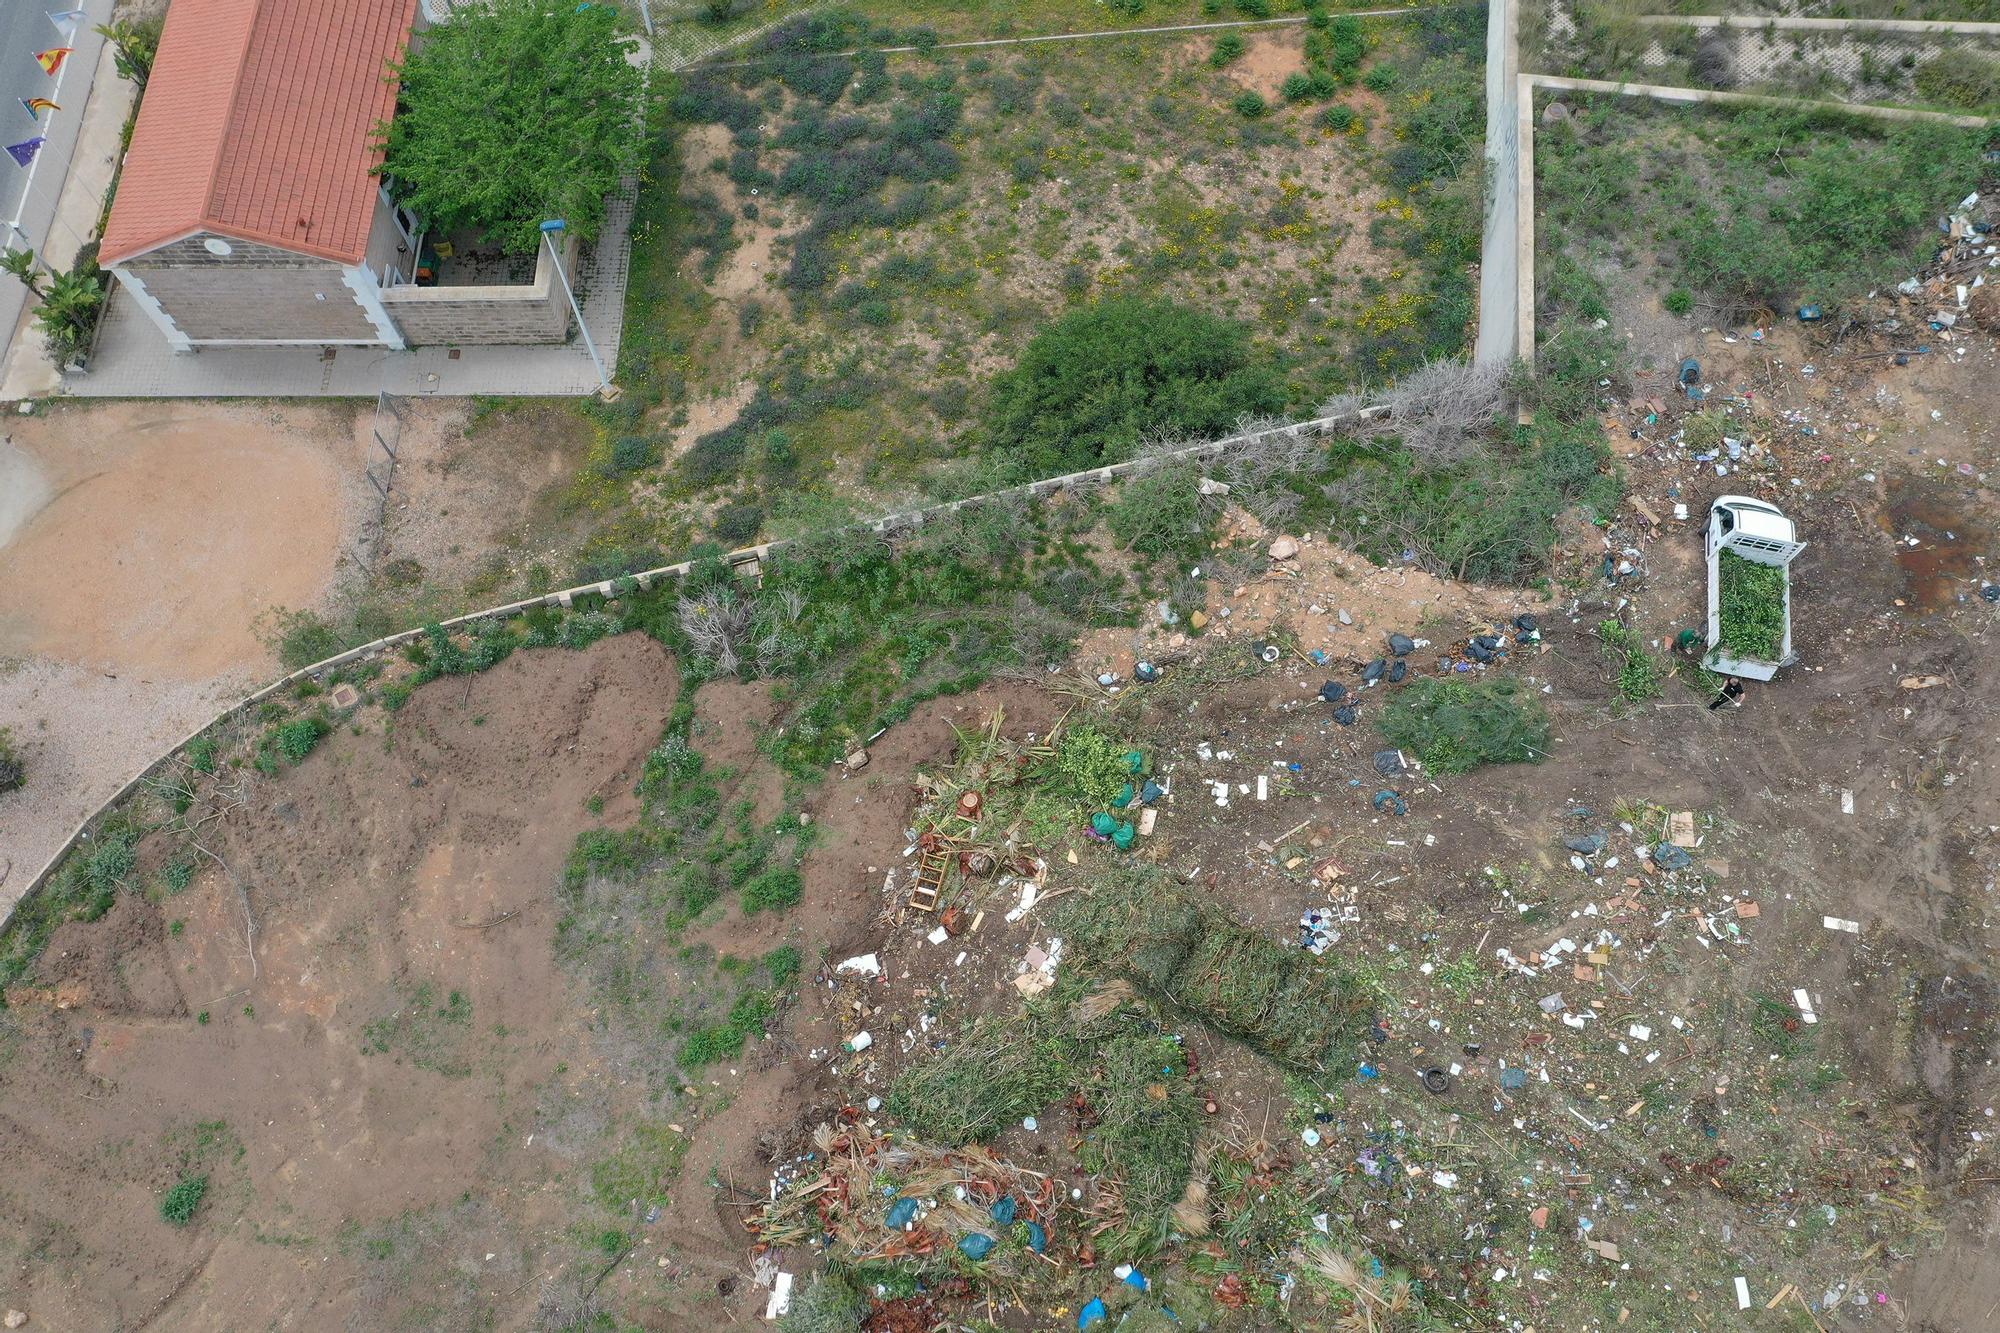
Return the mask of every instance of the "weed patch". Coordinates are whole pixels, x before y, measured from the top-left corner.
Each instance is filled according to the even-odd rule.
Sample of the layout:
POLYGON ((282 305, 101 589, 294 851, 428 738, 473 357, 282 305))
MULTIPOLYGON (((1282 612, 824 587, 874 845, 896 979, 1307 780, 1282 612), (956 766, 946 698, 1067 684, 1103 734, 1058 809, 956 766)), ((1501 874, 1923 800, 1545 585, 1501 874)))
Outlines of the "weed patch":
POLYGON ((1461 774, 1488 763, 1539 763, 1546 755, 1551 733, 1545 712, 1532 695, 1524 696, 1517 682, 1507 678, 1492 678, 1471 682, 1455 678, 1425 678, 1415 681, 1397 694, 1381 712, 1378 727, 1389 742, 1416 755, 1429 770, 1441 774, 1461 774))

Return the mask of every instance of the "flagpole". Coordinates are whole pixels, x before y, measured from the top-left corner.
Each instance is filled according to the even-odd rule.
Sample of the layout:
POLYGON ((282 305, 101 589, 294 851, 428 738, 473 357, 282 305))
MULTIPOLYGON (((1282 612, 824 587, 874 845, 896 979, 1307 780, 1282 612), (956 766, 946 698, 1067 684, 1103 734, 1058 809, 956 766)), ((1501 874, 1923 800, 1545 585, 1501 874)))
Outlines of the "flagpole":
MULTIPOLYGON (((19 237, 31 251, 35 247, 20 224, 22 215, 33 190, 41 158, 38 150, 28 163, 26 179, 12 215, 6 225, 13 234, 19 237)), ((57 67, 49 97, 50 102, 59 100, 63 81, 70 67, 70 60, 65 58, 57 67)), ((77 30, 77 25, 65 30, 54 13, 46 13, 66 43, 77 30)), ((51 228, 59 221, 59 196, 51 210, 51 228)), ((65 223, 64 227, 77 241, 79 248, 88 243, 78 237, 74 228, 65 223)), ((49 115, 51 130, 58 112, 51 111, 49 115)), ((52 267, 43 256, 44 267, 52 267)), ((81 117, 82 111, 80 107, 77 114, 81 117)), ((80 11, 64 11, 68 13, 80 11)), ((43 246, 47 244, 46 237, 43 246)))

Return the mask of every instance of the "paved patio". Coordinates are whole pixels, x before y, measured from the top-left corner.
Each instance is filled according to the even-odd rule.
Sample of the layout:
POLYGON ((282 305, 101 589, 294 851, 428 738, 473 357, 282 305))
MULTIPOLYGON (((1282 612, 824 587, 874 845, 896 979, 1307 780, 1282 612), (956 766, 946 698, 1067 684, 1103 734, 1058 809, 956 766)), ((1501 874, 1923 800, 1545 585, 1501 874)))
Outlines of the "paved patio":
MULTIPOLYGON (((427 347, 398 352, 372 347, 213 348, 177 355, 122 288, 115 286, 88 371, 66 375, 60 392, 77 397, 372 397, 381 390, 400 395, 584 396, 597 391, 599 381, 581 337, 562 345, 427 347)), ((628 181, 620 195, 609 201, 604 227, 592 254, 571 276, 581 294, 584 317, 607 369, 616 369, 630 256, 629 230, 636 200, 636 182, 628 181)))

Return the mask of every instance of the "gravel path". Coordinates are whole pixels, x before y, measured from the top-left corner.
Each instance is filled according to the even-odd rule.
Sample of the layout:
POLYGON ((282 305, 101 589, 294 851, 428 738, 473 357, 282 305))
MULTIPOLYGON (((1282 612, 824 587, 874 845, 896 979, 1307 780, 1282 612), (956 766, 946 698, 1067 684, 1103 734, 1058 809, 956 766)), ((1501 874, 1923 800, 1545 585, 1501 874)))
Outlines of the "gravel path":
POLYGON ((0 803, 0 915, 7 913, 33 876, 83 817, 159 754, 255 685, 246 672, 200 682, 139 679, 63 663, 17 660, 0 666, 0 725, 8 725, 27 768, 27 784, 0 803))

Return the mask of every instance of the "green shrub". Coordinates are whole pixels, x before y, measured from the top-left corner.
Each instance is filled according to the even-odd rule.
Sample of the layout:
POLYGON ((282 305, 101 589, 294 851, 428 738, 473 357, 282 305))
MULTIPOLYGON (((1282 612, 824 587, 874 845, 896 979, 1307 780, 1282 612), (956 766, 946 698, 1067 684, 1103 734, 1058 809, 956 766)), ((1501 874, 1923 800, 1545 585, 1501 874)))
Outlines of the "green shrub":
POLYGON ((1320 122, 1324 128, 1337 133, 1346 133, 1358 123, 1357 113, 1349 106, 1336 104, 1325 108, 1320 114, 1320 122))
POLYGON ((1725 550, 1718 558, 1718 600, 1720 638, 1718 646, 1735 655, 1770 662, 1777 662, 1783 650, 1786 576, 1783 567, 1756 563, 1725 550))
POLYGON ((306 610, 289 611, 281 608, 273 612, 268 620, 260 624, 265 641, 272 648, 287 671, 296 671, 339 653, 346 645, 333 625, 321 616, 306 610))
POLYGON ((777 1333, 855 1333, 872 1308, 868 1298, 838 1267, 831 1266, 815 1274, 802 1289, 798 1289, 785 1312, 776 1322, 777 1333))
POLYGON ((1230 105, 1239 115, 1247 119, 1258 119, 1265 115, 1268 109, 1268 105, 1263 97, 1253 90, 1246 90, 1235 97, 1230 105))
POLYGON ((899 1075, 885 1096, 885 1104, 906 1128, 925 1140, 955 1146, 986 1140, 1026 1116, 1039 1112, 1082 1080, 1079 1044, 1055 1024, 980 1019, 939 1055, 899 1075))
POLYGON ((1272 12, 1270 0, 1235 0, 1236 9, 1247 18, 1260 19, 1269 18, 1272 12))
POLYGON ((657 443, 648 436, 625 435, 614 441, 604 468, 607 475, 617 475, 635 472, 659 462, 660 453, 657 443))
POLYGON ((1413 682, 1392 698, 1379 717, 1378 728, 1390 743, 1413 754, 1433 773, 1461 774, 1488 763, 1540 762, 1545 757, 1551 734, 1545 712, 1533 694, 1524 695, 1517 681, 1502 677, 1470 681, 1454 677, 1424 677, 1413 682))
POLYGON ((1185 1072, 1186 1058, 1179 1043, 1162 1037, 1119 1036, 1105 1043, 1097 1056, 1102 1078, 1089 1097, 1099 1122, 1084 1151, 1102 1171, 1119 1179, 1125 1222, 1107 1241, 1112 1256, 1135 1256, 1155 1250, 1168 1239, 1167 1213, 1184 1193, 1190 1176, 1200 1116, 1185 1072))
POLYGON ((100 830, 95 845, 83 862, 85 879, 93 893, 101 897, 110 895, 123 886, 135 863, 134 841, 130 833, 122 828, 100 830))
POLYGON ((1245 44, 1241 35, 1230 31, 1217 37, 1210 59, 1210 64, 1216 68, 1221 68, 1241 57, 1245 50, 1245 44))
POLYGON ((88 354, 95 334, 99 311, 104 301, 106 279, 93 258, 86 258, 71 272, 55 274, 34 311, 35 321, 44 332, 49 359, 60 369, 78 363, 88 354))
POLYGON ((190 1222, 206 1194, 208 1183, 207 1174, 184 1176, 162 1196, 159 1206, 160 1217, 171 1225, 184 1226, 190 1222))
POLYGON ((778 946, 763 956, 762 963, 775 990, 784 990, 797 978, 802 965, 802 957, 796 945, 778 946))
POLYGON ((1287 102, 1297 102, 1307 100, 1315 96, 1317 90, 1311 77, 1304 72, 1295 72, 1286 77, 1281 88, 1281 95, 1287 102))
POLYGON ((1117 297, 1070 310, 1031 338, 1015 367, 995 378, 984 415, 988 446, 1003 457, 1012 476, 1042 477, 1123 460, 1142 437, 1159 432, 1208 437, 1228 432, 1241 415, 1277 412, 1287 400, 1282 377, 1251 344, 1242 324, 1158 298, 1117 297))
POLYGON ((25 766, 13 741, 11 730, 0 726, 0 794, 17 790, 25 784, 25 766))
POLYGON ((782 910, 796 905, 802 897, 802 880, 796 868, 772 868, 761 872, 744 885, 742 892, 742 906, 747 915, 766 910, 782 910))
POLYGON ((1363 79, 1364 86, 1379 93, 1385 93, 1396 87, 1399 80, 1399 75, 1396 67, 1386 64, 1378 64, 1370 69, 1363 79))
POLYGON ((761 530, 765 516, 765 509, 757 503, 738 502, 721 506, 714 518, 714 531, 717 539, 732 546, 740 546, 751 542, 761 530))
POLYGON ((1925 100, 1964 110, 1976 110, 2000 104, 2000 61, 1967 49, 1948 50, 1921 66, 1914 75, 1915 88, 1925 100))
POLYGON ((1692 294, 1684 288, 1676 288, 1666 293, 1663 299, 1663 306, 1669 313, 1679 316, 1687 316, 1692 310, 1694 305, 1692 294))
POLYGON ((272 729, 267 734, 267 741, 277 754, 293 765, 300 763, 332 729, 330 722, 321 714, 315 713, 295 719, 272 729))

